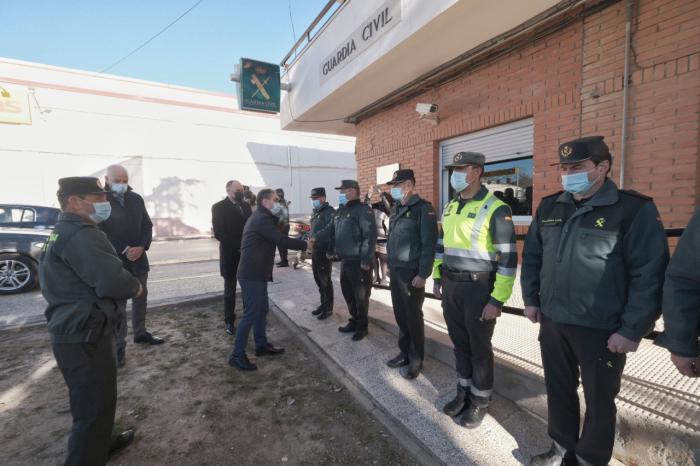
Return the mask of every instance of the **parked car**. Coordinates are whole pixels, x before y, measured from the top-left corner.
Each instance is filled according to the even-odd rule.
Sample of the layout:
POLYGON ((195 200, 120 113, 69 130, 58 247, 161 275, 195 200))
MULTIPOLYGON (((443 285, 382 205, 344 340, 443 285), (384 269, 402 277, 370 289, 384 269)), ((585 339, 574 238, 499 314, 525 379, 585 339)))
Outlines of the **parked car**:
POLYGON ((51 229, 55 226, 60 210, 56 208, 48 207, 26 205, 4 204, 0 204, 0 228, 21 228, 44 229, 51 229))
POLYGON ((44 246, 50 234, 50 230, 36 230, 0 228, 0 295, 5 295, 19 293, 34 289, 38 283, 38 262, 44 246))

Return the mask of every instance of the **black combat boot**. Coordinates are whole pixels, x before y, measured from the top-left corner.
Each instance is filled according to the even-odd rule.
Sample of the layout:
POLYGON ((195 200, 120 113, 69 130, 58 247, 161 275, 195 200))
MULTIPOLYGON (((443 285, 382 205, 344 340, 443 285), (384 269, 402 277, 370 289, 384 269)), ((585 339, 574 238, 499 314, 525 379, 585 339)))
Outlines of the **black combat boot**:
POLYGON ((338 331, 342 333, 353 333, 357 330, 357 326, 355 321, 354 320, 350 320, 347 325, 338 328, 338 331))
POLYGON ((454 399, 447 403, 443 408, 443 412, 449 416, 452 417, 456 416, 462 412, 463 410, 467 408, 469 404, 469 400, 468 396, 470 387, 465 387, 458 384, 457 389, 457 393, 454 399))
POLYGON ((552 444, 551 448, 546 452, 535 456, 531 458, 530 465, 533 466, 577 466, 578 462, 574 453, 572 452, 566 452, 555 444, 552 444))
POLYGON ((464 412, 460 420, 460 425, 469 428, 474 428, 479 426, 482 422, 488 410, 488 406, 490 402, 490 397, 480 397, 470 393, 470 405, 464 412))

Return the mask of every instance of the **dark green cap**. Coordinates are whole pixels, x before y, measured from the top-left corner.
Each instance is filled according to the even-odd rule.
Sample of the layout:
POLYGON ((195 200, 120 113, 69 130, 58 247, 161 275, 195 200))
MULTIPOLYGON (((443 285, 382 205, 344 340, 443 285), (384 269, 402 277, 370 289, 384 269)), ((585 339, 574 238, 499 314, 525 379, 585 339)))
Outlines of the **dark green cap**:
POLYGON ((447 165, 446 168, 450 168, 468 166, 479 166, 483 167, 485 163, 485 157, 482 153, 474 152, 459 152, 454 155, 452 164, 447 165))

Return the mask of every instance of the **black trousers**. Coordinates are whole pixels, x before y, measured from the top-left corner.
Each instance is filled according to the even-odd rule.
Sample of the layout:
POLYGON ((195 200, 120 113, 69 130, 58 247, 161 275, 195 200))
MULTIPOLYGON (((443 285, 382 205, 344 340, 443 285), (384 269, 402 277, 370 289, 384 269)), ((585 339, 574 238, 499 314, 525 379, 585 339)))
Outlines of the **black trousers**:
POLYGON ((496 320, 484 321, 480 320, 484 307, 489 301, 493 285, 493 278, 488 274, 480 274, 476 281, 455 281, 442 276, 442 300, 443 314, 454 349, 456 368, 459 377, 470 381, 471 393, 479 397, 490 397, 493 388, 494 372, 494 356, 491 341, 494 332, 496 320))
POLYGON ((107 336, 103 336, 95 343, 66 343, 53 345, 53 352, 59 368, 69 389, 70 407, 73 420, 72 428, 68 443, 68 453, 65 465, 102 465, 106 463, 110 447, 116 407, 117 390, 115 350, 115 341, 112 332, 107 336))
POLYGON ((372 283, 372 270, 362 271, 359 260, 343 260, 341 263, 340 280, 342 293, 347 304, 350 315, 350 321, 356 323, 357 329, 362 329, 366 330, 368 327, 368 309, 372 283))
POLYGON ((411 360, 424 360, 424 324, 422 308, 425 295, 425 288, 413 288, 410 283, 417 274, 416 270, 401 268, 392 268, 390 287, 394 313, 399 329, 399 338, 398 342, 401 353, 411 360))
POLYGON ((222 273, 224 281, 224 319, 226 324, 235 324, 236 296, 237 271, 240 260, 240 253, 227 255, 226 273, 222 273))
MULTIPOLYGON (((288 250, 287 248, 280 245, 279 244, 278 249, 278 250, 280 257, 281 262, 286 263, 288 262, 288 250)), ((290 231, 290 227, 288 224, 282 232, 283 235, 288 236, 290 231)))
POLYGON ((320 251, 314 250, 312 254, 312 269, 315 282, 318 286, 321 302, 320 306, 324 311, 329 312, 333 310, 334 294, 333 285, 331 280, 332 266, 331 260, 326 257, 326 251, 320 251))
POLYGON ((615 399, 620 389, 621 379, 626 361, 626 354, 612 353, 607 349, 607 341, 612 332, 579 326, 556 323, 543 316, 539 336, 548 400, 548 433, 552 439, 569 452, 573 452, 582 459, 594 465, 607 465, 612 456, 616 423, 616 410, 615 399), (586 406, 583 428, 580 433, 580 410, 578 394, 579 376, 582 381, 586 406))

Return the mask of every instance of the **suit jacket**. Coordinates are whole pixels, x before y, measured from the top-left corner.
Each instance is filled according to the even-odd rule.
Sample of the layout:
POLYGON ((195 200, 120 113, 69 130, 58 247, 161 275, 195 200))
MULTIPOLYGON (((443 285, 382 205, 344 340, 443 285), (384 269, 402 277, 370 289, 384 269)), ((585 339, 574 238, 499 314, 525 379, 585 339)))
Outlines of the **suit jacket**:
POLYGON ((153 225, 145 206, 144 199, 129 187, 124 196, 124 205, 122 206, 113 193, 108 193, 107 198, 111 205, 111 215, 107 220, 99 224, 100 229, 105 233, 122 261, 124 267, 136 276, 142 275, 149 272, 149 264, 146 252, 149 248, 152 240, 152 231, 153 225), (124 250, 128 247, 144 247, 144 252, 138 260, 133 262, 127 259, 124 250))
POLYGON ((259 206, 245 226, 241 248, 241 258, 237 278, 255 281, 272 281, 272 271, 274 262, 275 250, 278 245, 294 250, 306 250, 306 241, 290 238, 279 231, 277 217, 264 207, 259 206))
POLYGON ((212 221, 214 236, 220 243, 220 271, 222 276, 236 276, 240 255, 241 244, 244 227, 248 219, 252 214, 252 210, 249 204, 245 202, 241 203, 234 203, 228 197, 212 205, 212 221))

